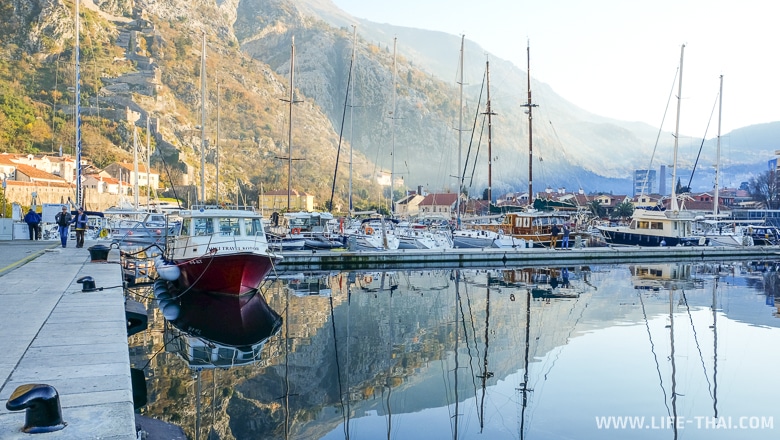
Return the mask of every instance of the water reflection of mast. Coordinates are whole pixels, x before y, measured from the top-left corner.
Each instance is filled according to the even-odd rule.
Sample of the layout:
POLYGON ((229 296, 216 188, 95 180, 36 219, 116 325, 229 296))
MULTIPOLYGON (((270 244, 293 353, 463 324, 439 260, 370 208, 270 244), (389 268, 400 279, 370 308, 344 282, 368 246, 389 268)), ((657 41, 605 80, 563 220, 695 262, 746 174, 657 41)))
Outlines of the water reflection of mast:
POLYGON ((493 376, 492 372, 488 371, 488 359, 489 337, 489 327, 490 305, 490 273, 487 274, 486 293, 486 305, 485 328, 485 345, 483 357, 483 365, 482 374, 476 377, 481 378, 482 392, 480 403, 480 432, 482 432, 484 425, 484 403, 486 392, 486 382, 488 378, 493 376))
POLYGON ((290 289, 285 289, 285 332, 284 345, 285 349, 284 360, 284 369, 285 373, 284 388, 285 392, 284 401, 285 414, 284 433, 284 438, 289 439, 289 397, 290 393, 289 380, 289 315, 290 302, 289 299, 290 293, 290 289))
POLYGON ((522 404, 520 424, 520 439, 524 439, 525 427, 525 413, 527 406, 529 388, 528 387, 529 376, 528 372, 529 364, 530 340, 531 296, 531 289, 526 289, 526 319, 525 336, 524 359, 524 368, 523 383, 521 384, 522 400, 522 404))
MULTIPOLYGON (((332 293, 329 297, 329 304, 330 316, 332 327, 333 340, 335 357, 337 375, 338 379, 339 397, 343 414, 342 418, 345 420, 345 439, 349 440, 348 429, 348 420, 344 417, 348 417, 348 406, 345 410, 344 399, 344 392, 341 375, 342 375, 342 371, 339 360, 339 352, 338 348, 336 327, 333 301, 333 297, 332 293)), ((349 401, 349 397, 347 395, 347 402, 349 401)), ((348 340, 346 344, 350 344, 348 340)))
POLYGON ((714 348, 713 355, 713 403, 714 417, 718 418, 717 399, 717 334, 716 319, 717 315, 716 306, 716 293, 719 281, 719 275, 716 275, 714 282, 712 296, 712 307, 711 305, 713 320, 713 344, 714 348))
POLYGON ((669 291, 669 297, 670 339, 671 347, 670 356, 672 373, 671 376, 671 392, 672 414, 672 427, 674 434, 674 438, 677 439, 678 433, 677 425, 676 386, 676 369, 675 358, 674 335, 674 322, 673 307, 675 287, 673 286, 669 291))
POLYGON ((455 270, 455 275, 455 348, 454 357, 455 355, 454 386, 454 392, 455 404, 454 419, 453 440, 458 440, 459 399, 458 385, 459 367, 459 351, 458 347, 459 339, 459 328, 458 323, 460 299, 460 271, 455 270))

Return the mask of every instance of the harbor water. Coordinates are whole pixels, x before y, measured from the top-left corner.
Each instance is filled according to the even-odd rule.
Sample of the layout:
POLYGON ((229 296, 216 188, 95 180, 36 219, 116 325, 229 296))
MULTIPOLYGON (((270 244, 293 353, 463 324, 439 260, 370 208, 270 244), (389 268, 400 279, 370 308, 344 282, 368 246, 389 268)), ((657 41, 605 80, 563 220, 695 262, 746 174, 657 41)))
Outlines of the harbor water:
POLYGON ((277 275, 265 281, 260 294, 283 321, 278 331, 252 346, 230 347, 183 332, 165 320, 151 293, 143 288, 128 289, 131 296, 145 302, 150 312, 150 328, 130 338, 130 363, 145 372, 149 400, 140 413, 180 425, 193 440, 216 434, 222 439, 564 439, 568 438, 633 439, 775 439, 780 431, 780 410, 775 401, 780 385, 774 373, 780 361, 778 349, 780 278, 775 263, 724 262, 639 264, 502 269, 415 271, 301 273, 277 275))

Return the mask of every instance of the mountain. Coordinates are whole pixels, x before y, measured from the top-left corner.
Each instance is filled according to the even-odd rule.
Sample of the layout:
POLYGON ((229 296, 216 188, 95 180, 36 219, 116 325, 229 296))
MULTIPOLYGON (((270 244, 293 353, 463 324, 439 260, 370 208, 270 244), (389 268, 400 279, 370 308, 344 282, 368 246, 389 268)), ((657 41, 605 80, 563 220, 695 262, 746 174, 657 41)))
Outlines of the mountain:
MULTIPOLYGON (((245 197, 252 201, 261 190, 286 189, 288 154, 292 152, 292 186, 315 195, 321 208, 330 197, 337 156, 339 161, 333 205, 346 205, 350 147, 354 149, 354 189, 358 208, 386 204, 387 198, 375 184, 378 171, 394 171, 411 190, 423 185, 428 191, 455 190, 458 159, 458 64, 461 40, 459 36, 357 20, 326 0, 82 0, 81 65, 84 153, 100 166, 130 157, 133 124, 143 131, 148 116, 158 154, 153 159, 173 183, 196 182, 200 164, 200 76, 201 38, 205 31, 207 43, 207 187, 213 188, 218 143, 222 187, 228 198, 245 197), (292 148, 288 146, 291 38, 295 38, 295 103, 292 107, 292 148), (352 24, 358 25, 354 78, 350 78, 353 38, 352 24)), ((10 151, 55 151, 58 144, 73 145, 72 110, 73 0, 20 0, 0 5, 0 38, 5 56, 0 57, 0 138, 10 151)), ((630 193, 632 169, 642 168, 671 163, 672 136, 646 124, 604 118, 577 107, 531 77, 534 108, 534 189, 561 188, 630 193)), ((493 193, 527 190, 528 161, 527 77, 524 69, 489 54, 492 117, 493 193)), ((487 183, 487 131, 484 125, 486 51, 475 42, 465 40, 463 162, 469 194, 479 195, 487 183)), ((724 175, 732 165, 735 179, 743 180, 766 169, 766 161, 775 156, 771 140, 780 134, 780 124, 765 124, 724 134, 728 151, 740 152, 724 159, 724 175)), ((713 139, 706 141, 699 167, 710 168, 714 158, 713 139)), ((693 189, 711 189, 712 179, 697 170, 693 189)), ((690 169, 696 156, 687 150, 679 162, 690 169)), ((701 139, 684 138, 685 145, 700 145, 701 139)))

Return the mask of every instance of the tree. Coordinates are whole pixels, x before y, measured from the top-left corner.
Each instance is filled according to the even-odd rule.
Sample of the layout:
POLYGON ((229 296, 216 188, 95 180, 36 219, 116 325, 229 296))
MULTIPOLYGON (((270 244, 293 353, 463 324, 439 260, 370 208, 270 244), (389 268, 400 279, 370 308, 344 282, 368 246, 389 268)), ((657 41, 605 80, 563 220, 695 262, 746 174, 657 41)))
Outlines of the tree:
POLYGON ((624 201, 616 206, 612 214, 612 218, 618 218, 622 219, 630 217, 633 213, 634 207, 632 203, 628 201, 624 201))
POLYGON ((779 201, 778 184, 775 170, 769 170, 755 177, 751 177, 748 183, 748 192, 752 199, 763 204, 767 209, 774 209, 780 205, 779 201))
POLYGON ((682 186, 680 179, 678 177, 678 180, 676 186, 675 193, 678 194, 690 193, 690 187, 688 186, 682 186))
POLYGON ((590 202, 589 207, 590 211, 592 212, 595 217, 600 218, 606 216, 606 209, 602 206, 598 200, 594 200, 590 202))

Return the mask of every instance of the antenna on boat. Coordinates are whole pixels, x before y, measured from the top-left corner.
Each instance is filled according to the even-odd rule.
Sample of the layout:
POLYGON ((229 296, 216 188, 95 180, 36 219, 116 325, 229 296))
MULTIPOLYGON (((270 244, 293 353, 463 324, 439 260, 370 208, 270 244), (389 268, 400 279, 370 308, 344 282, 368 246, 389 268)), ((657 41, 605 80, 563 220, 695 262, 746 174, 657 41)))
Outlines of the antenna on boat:
POLYGON ((529 144, 529 163, 528 186, 528 193, 529 191, 528 199, 529 205, 533 206, 534 197, 533 192, 533 168, 532 164, 533 160, 533 156, 532 115, 532 108, 539 106, 532 103, 530 64, 530 38, 527 43, 527 103, 520 106, 527 108, 528 120, 529 144))

